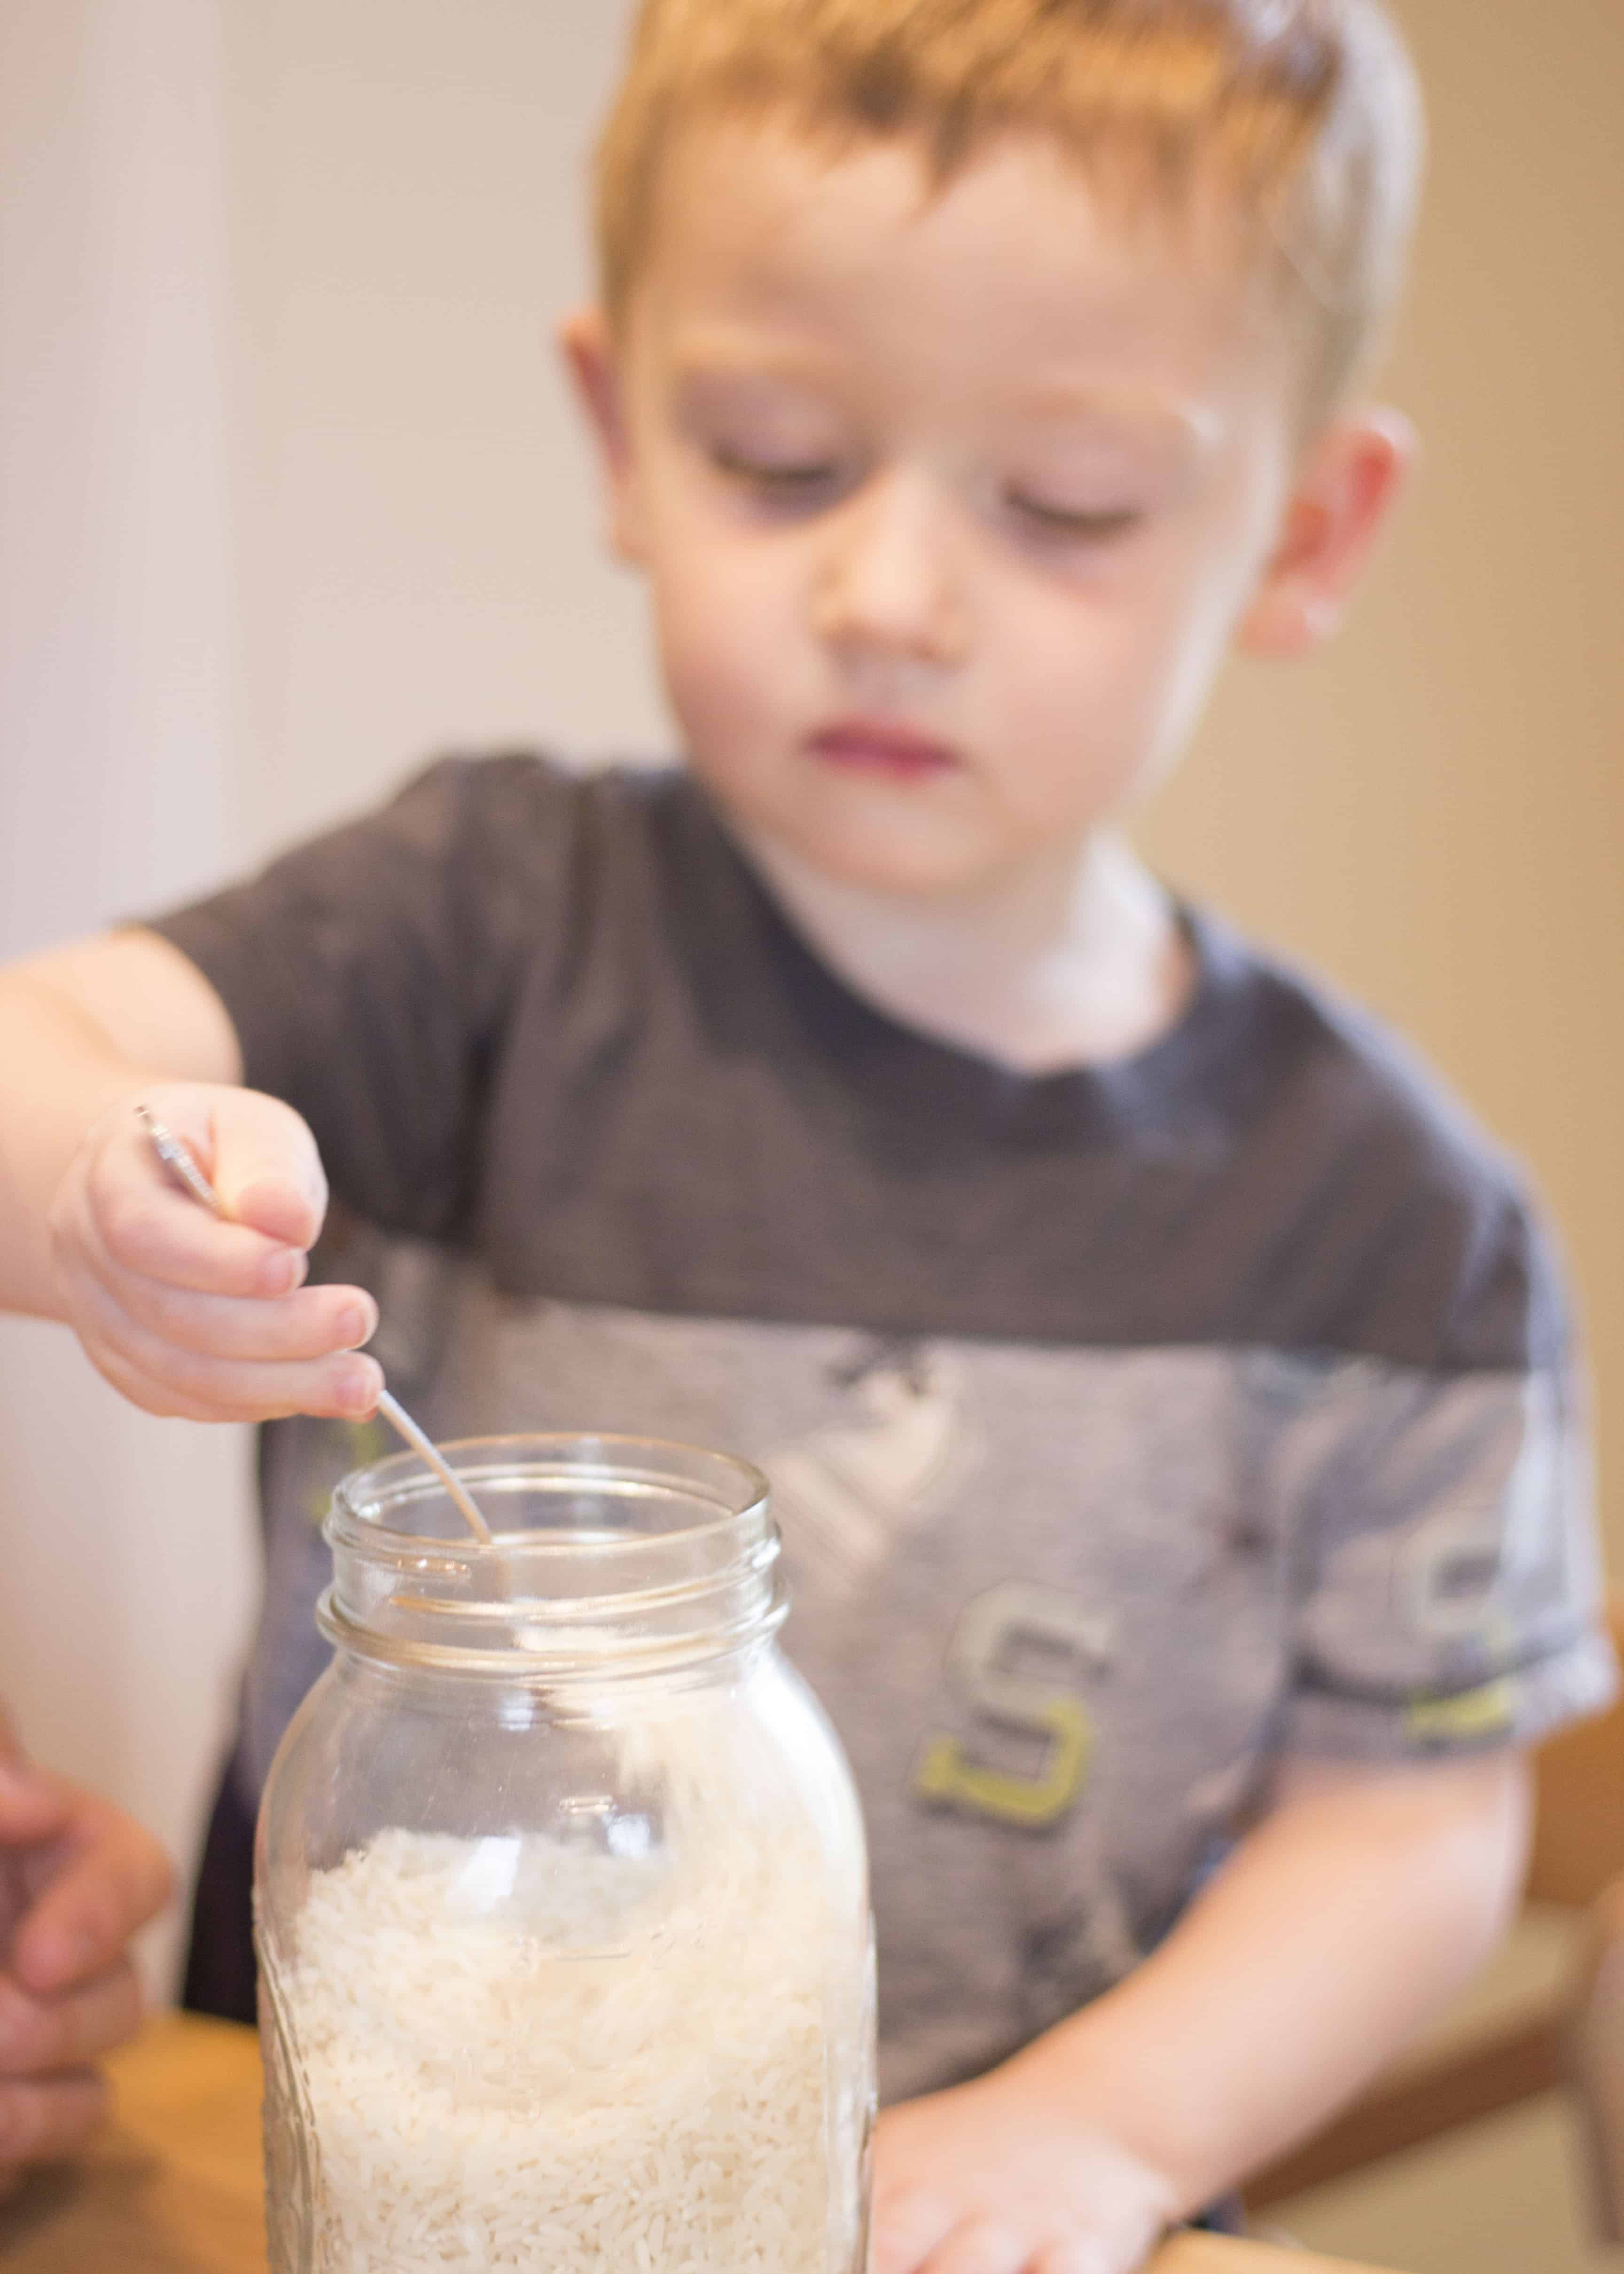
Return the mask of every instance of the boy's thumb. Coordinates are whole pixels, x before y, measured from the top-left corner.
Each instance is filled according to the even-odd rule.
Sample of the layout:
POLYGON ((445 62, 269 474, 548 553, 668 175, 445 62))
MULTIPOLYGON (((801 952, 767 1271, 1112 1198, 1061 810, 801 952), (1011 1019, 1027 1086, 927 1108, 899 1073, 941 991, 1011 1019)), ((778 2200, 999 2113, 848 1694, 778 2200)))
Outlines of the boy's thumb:
POLYGON ((327 1208, 327 1184, 312 1135, 299 1116, 277 1100, 243 1091, 214 1106, 214 1185, 227 1216, 271 1238, 303 1250, 312 1246, 320 1232, 327 1208))

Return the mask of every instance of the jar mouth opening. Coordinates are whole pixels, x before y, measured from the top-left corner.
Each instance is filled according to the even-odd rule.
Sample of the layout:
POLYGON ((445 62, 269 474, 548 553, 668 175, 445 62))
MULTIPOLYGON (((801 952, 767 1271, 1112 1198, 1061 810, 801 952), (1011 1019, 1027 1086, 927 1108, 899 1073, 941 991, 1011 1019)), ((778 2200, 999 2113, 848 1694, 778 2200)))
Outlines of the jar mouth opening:
POLYGON ((778 1534, 768 1510, 768 1480, 747 1462, 688 1444, 626 1436, 551 1434, 456 1441, 440 1448, 492 1529, 489 1545, 471 1537, 446 1487, 416 1453, 397 1454, 344 1478, 336 1488, 323 1532, 334 1552, 334 1581, 321 1608, 322 1630, 350 1652, 395 1663, 435 1664, 447 1670, 604 1676, 611 1668, 677 1665, 745 1648, 782 1617, 778 1534))
POLYGON ((395 1453, 344 1476, 335 1487, 324 1529, 333 1547, 358 1551, 371 1560, 415 1565, 430 1548, 441 1569, 462 1561, 471 1572, 497 1555, 516 1554, 538 1572, 590 1550, 595 1558, 630 1562, 663 1549, 692 1550, 765 1518, 770 1484, 761 1471, 740 1457, 677 1441, 583 1433, 535 1433, 442 1442, 437 1448, 485 1517, 494 1539, 490 1547, 472 1537, 443 1485, 417 1453, 395 1453), (619 1523, 581 1521, 579 1503, 583 1495, 608 1497, 619 1523), (503 1525, 503 1514, 560 1515, 575 1503, 576 1521, 503 1525))

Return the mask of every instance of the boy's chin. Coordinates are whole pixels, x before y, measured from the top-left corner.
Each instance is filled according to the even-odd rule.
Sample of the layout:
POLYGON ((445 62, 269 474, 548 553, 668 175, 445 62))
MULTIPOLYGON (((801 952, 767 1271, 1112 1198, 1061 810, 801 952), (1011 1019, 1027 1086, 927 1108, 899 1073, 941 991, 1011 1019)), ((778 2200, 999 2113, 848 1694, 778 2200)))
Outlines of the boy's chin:
POLYGON ((837 887, 915 902, 971 897, 1009 883, 1043 855, 1009 829, 1006 817, 975 795, 865 783, 794 768, 779 772, 710 766, 690 757, 690 764, 739 839, 758 851, 767 866, 777 859, 837 887))
POLYGON ((781 849, 796 865, 835 885, 862 892, 914 901, 950 900, 991 889, 1024 865, 1007 847, 986 841, 967 832, 902 828, 847 822, 838 827, 763 823, 746 829, 747 835, 770 850, 781 849))

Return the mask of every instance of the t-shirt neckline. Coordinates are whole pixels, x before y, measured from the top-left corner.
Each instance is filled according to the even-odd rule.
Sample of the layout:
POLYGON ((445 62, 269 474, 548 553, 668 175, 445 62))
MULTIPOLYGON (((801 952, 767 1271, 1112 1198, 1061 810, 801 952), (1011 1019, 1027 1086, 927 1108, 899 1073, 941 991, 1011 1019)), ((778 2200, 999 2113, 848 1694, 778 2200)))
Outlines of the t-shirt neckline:
POLYGON ((680 777, 693 807, 734 878, 762 947, 817 1041, 853 1072, 871 1098, 899 1107, 911 1118, 939 1111, 1038 1130, 1097 1128, 1101 1134, 1154 1130, 1192 1140, 1213 1128, 1218 1069, 1244 1064, 1240 1035, 1251 1012, 1251 960, 1224 926, 1171 887, 1172 909, 1191 952, 1192 981, 1182 1010, 1164 1032, 1139 1050, 1111 1059, 1028 1073, 917 1027, 868 999, 824 961, 765 882, 691 773, 680 777))

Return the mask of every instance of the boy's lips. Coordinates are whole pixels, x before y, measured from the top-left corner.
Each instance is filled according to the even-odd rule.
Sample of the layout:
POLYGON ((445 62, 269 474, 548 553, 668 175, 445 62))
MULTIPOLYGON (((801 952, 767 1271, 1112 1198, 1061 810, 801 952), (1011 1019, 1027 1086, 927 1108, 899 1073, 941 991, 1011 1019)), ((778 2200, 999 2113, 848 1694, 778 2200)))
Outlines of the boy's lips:
POLYGON ((959 753, 947 744, 898 726, 855 718, 835 722, 809 735, 805 747, 816 756, 832 764, 855 771, 866 771, 903 779, 915 779, 955 768, 961 763, 959 753))

